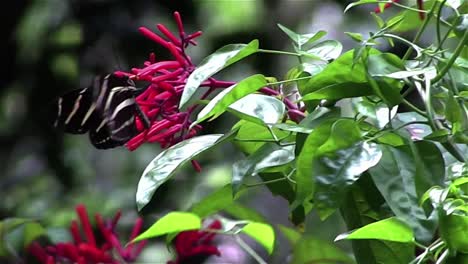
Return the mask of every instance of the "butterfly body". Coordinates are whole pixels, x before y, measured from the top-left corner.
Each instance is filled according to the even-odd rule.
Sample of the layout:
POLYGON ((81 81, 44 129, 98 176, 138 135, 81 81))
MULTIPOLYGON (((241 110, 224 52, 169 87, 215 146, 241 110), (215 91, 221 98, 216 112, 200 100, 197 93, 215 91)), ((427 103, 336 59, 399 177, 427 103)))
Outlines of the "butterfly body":
POLYGON ((101 149, 113 148, 122 145, 135 136, 137 132, 135 124, 135 115, 141 112, 135 100, 135 95, 138 91, 133 81, 125 77, 116 76, 115 74, 109 74, 105 76, 96 77, 92 85, 86 88, 73 90, 58 98, 56 105, 56 111, 57 115, 54 124, 55 127, 62 128, 65 132, 75 134, 83 134, 89 132, 89 137, 91 142, 96 148, 101 149))

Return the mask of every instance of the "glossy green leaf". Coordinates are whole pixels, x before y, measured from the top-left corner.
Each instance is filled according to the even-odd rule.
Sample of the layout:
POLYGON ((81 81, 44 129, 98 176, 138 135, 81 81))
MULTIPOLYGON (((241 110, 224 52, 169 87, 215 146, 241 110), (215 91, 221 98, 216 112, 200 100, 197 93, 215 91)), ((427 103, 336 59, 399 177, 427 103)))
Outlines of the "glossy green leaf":
POLYGON ((138 185, 136 196, 138 210, 140 210, 148 203, 149 203, 157 189, 165 182, 170 179, 178 168, 188 161, 189 161, 202 152, 209 149, 217 144, 230 135, 226 134, 224 138, 222 134, 216 134, 212 135, 205 135, 192 138, 181 142, 163 151, 150 162, 144 171, 138 185))
POLYGON ((198 88, 203 82, 216 73, 234 63, 258 51, 259 44, 258 40, 254 40, 247 44, 230 44, 223 47, 204 59, 192 73, 187 80, 179 105, 179 109, 185 109, 187 104, 198 88))
POLYGON ((137 242, 143 240, 169 234, 183 231, 201 229, 201 218, 197 215, 192 213, 182 212, 171 212, 161 218, 145 231, 132 240, 131 243, 137 242))
POLYGON ((447 244, 450 249, 458 251, 465 253, 468 253, 468 216, 458 215, 456 214, 446 215, 443 213, 439 213, 440 220, 440 224, 439 231, 440 229, 440 234, 443 239, 447 244))
POLYGON ((326 61, 335 59, 339 57, 341 53, 343 48, 341 43, 337 41, 333 40, 326 40, 316 44, 306 51, 305 52, 306 54, 314 56, 326 61))
POLYGON ((398 105, 390 109, 382 102, 373 102, 365 98, 356 98, 352 100, 354 111, 356 113, 367 117, 366 121, 377 127, 381 129, 385 127, 389 122, 396 114, 398 109, 398 105))
POLYGON ((261 124, 274 124, 284 117, 286 108, 283 102, 278 99, 274 97, 260 94, 250 94, 245 97, 235 102, 229 106, 228 111, 234 114, 242 119, 247 120, 254 123, 261 124))
POLYGON ((444 185, 445 177, 445 162, 439 147, 433 143, 428 141, 419 141, 414 143, 410 143, 410 148, 403 148, 404 151, 413 156, 415 169, 415 187, 417 196, 420 197, 429 189, 433 186, 437 185, 441 186, 444 185))
POLYGON ((327 242, 319 240, 313 237, 307 236, 297 241, 293 249, 293 253, 292 257, 291 264, 318 263, 355 263, 349 256, 334 245, 327 242))
POLYGON ((315 33, 303 34, 299 34, 284 26, 280 24, 277 24, 280 29, 289 36, 289 37, 296 45, 299 50, 303 50, 302 49, 303 46, 309 43, 313 43, 321 38, 326 35, 326 31, 319 31, 315 33))
POLYGON ((275 233, 273 229, 270 225, 263 223, 253 222, 249 222, 246 226, 242 228, 242 232, 246 234, 251 237, 258 242, 266 249, 269 254, 272 254, 273 252, 275 241, 275 233))
POLYGON ((251 155, 244 159, 234 163, 233 168, 232 184, 233 188, 233 194, 237 193, 245 178, 246 177, 256 174, 267 168, 279 166, 286 164, 294 160, 295 157, 294 152, 294 146, 286 146, 282 147, 277 144, 273 143, 266 143, 251 155))
POLYGON ((398 242, 413 242, 414 238, 413 233, 410 227, 402 221, 395 217, 391 217, 386 219, 369 224, 358 229, 347 233, 341 234, 336 237, 335 241, 346 239, 375 239, 398 242))
POLYGON ((418 198, 416 192, 415 179, 416 169, 414 164, 415 160, 404 147, 397 147, 397 148, 381 145, 383 155, 379 163, 375 166, 369 169, 372 179, 394 214, 399 218, 405 221, 410 225, 414 232, 415 236, 418 241, 427 242, 431 240, 435 229, 435 219, 426 217, 425 213, 418 203, 418 198))
MULTIPOLYGON (((412 11, 414 10, 405 10, 403 11, 398 13, 387 21, 388 24, 394 23, 396 21, 400 21, 397 25, 392 28, 393 33, 394 32, 406 32, 417 29, 422 25, 423 21, 420 17, 418 12, 412 11)), ((425 1, 424 4, 427 8, 430 8, 433 4, 435 0, 431 0, 429 1, 425 1)), ((412 8, 417 9, 417 5, 413 4, 415 5, 411 5, 412 8)))
MULTIPOLYGON (((314 199, 315 208, 317 208, 319 215, 322 219, 326 218, 340 206, 348 187, 358 180, 361 174, 377 164, 383 155, 378 144, 373 143, 361 142, 353 143, 360 138, 357 130, 355 136, 349 136, 349 144, 355 143, 351 146, 346 148, 342 148, 326 153, 314 161, 312 172, 315 176, 316 188, 314 199)), ((346 136, 345 134, 354 128, 350 125, 341 127, 342 131, 337 132, 332 130, 332 137, 346 136)))
POLYGON ((266 86, 267 82, 264 76, 260 74, 258 74, 249 77, 228 88, 225 89, 212 99, 199 113, 195 122, 195 123, 199 123, 209 118, 212 120, 216 118, 227 110, 230 105, 242 98, 250 94, 255 92, 259 89, 266 86))
POLYGON ((366 73, 364 68, 362 64, 357 64, 353 66, 353 51, 348 51, 329 64, 327 66, 325 69, 316 75, 309 79, 302 89, 300 89, 300 93, 304 96, 310 93, 331 85, 334 85, 342 83, 356 83, 354 84, 362 83, 364 87, 367 82, 366 77, 366 73))
POLYGON ((355 83, 349 82, 351 83, 340 83, 327 86, 313 92, 307 94, 300 99, 303 101, 316 100, 327 99, 332 100, 336 100, 346 98, 358 97, 365 96, 373 95, 374 93, 371 87, 367 85, 360 83, 355 83))

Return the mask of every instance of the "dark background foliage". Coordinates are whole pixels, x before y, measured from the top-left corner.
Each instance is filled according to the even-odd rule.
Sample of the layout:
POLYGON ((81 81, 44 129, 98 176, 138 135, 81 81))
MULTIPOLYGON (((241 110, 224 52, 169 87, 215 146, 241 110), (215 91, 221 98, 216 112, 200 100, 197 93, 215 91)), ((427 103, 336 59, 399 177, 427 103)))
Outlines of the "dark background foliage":
MULTIPOLYGON (((154 51, 158 58, 167 58, 168 54, 136 31, 142 25, 152 28, 159 22, 175 30, 172 11, 179 11, 189 31, 204 30, 198 46, 189 50, 190 55, 198 62, 219 47, 231 43, 246 43, 253 39, 259 39, 261 47, 267 49, 291 49, 288 40, 275 25, 280 23, 303 33, 320 29, 327 30, 330 38, 342 40, 345 51, 353 46, 352 42, 344 36, 343 31, 368 32, 372 26, 367 7, 356 9, 343 17, 342 10, 351 1, 285 0, 247 0, 243 1, 211 0, 190 1, 108 0, 44 0, 26 1, 10 1, 2 16, 3 36, 0 49, 3 68, 0 84, 0 156, 2 172, 0 179, 0 219, 7 217, 38 217, 50 225, 66 226, 73 217, 73 207, 80 202, 87 203, 91 210, 109 213, 120 207, 136 215, 134 195, 139 178, 145 166, 161 150, 155 145, 146 145, 132 153, 123 148, 102 151, 93 149, 86 136, 65 135, 50 126, 56 116, 50 110, 56 97, 69 90, 89 85, 94 75, 132 67, 141 64, 150 52, 154 51)), ((240 154, 231 149, 223 149, 204 155, 200 161, 205 171, 197 175, 190 167, 179 177, 169 182, 160 190, 158 202, 151 206, 153 213, 187 208, 192 200, 204 195, 210 189, 221 185, 229 175, 230 162, 240 154)), ((235 80, 256 72, 281 78, 291 63, 283 57, 263 55, 254 56, 222 74, 220 79, 235 80)), ((247 198, 246 202, 274 222, 287 223, 287 204, 259 188, 263 195, 247 198)), ((331 240, 339 231, 335 228, 338 220, 332 217, 318 233, 331 240)), ((206 125, 204 133, 226 129, 233 121, 228 117, 206 125)))

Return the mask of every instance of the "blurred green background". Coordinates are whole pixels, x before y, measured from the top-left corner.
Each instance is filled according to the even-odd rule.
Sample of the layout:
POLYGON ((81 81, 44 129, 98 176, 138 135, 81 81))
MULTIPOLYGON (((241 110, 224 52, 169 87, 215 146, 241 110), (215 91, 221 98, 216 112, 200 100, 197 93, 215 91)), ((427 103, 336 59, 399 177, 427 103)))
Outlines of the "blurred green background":
MULTIPOLYGON (((187 32, 204 31, 203 36, 198 39, 198 46, 190 48, 188 52, 195 63, 221 46, 231 43, 245 43, 258 38, 263 49, 293 50, 288 39, 277 27, 277 22, 304 34, 322 29, 328 32, 327 38, 341 41, 346 51, 355 45, 343 32, 348 31, 366 33, 376 28, 369 13, 374 6, 363 6, 343 15, 344 7, 352 1, 289 0, 201 0, 197 1, 103 0, 46 0, 24 1, 9 1, 9 7, 2 16, 3 36, 1 52, 3 72, 0 82, 0 155, 2 172, 0 179, 0 219, 11 217, 30 217, 39 219, 46 227, 65 227, 75 218, 74 208, 77 203, 85 203, 92 214, 98 212, 110 216, 118 209, 124 210, 123 227, 129 227, 137 214, 134 197, 139 178, 145 167, 160 151, 157 145, 146 144, 132 153, 122 147, 109 150, 95 150, 85 135, 80 136, 64 134, 50 126, 56 115, 48 110, 56 98, 64 92, 89 85, 94 75, 140 66, 151 51, 155 52, 158 59, 170 58, 167 52, 139 34, 137 30, 140 25, 154 30, 157 23, 162 23, 172 30, 177 30, 171 13, 177 10, 181 13, 187 32)), ((213 190, 229 182, 232 163, 243 156, 232 147, 224 146, 202 156, 199 160, 203 168, 202 173, 196 173, 189 165, 157 192, 157 198, 145 215, 146 225, 150 225, 159 216, 172 210, 183 210, 213 190)), ((252 56, 218 75, 219 79, 236 81, 255 73, 282 78, 291 66, 297 63, 296 58, 265 54, 252 56)), ((289 224, 287 202, 270 194, 265 188, 260 187, 242 200, 245 205, 255 209, 273 223, 289 224)), ((343 230, 339 217, 333 217, 321 224, 314 215, 308 218, 308 230, 329 242, 343 230)), ((230 241, 223 241, 221 251, 226 262, 245 263, 248 257, 230 241)), ((203 133, 222 133, 228 130, 236 120, 229 115, 206 125, 203 133)), ((144 252, 142 259, 157 263, 168 258, 164 244, 158 243, 144 252)), ((280 240, 280 249, 272 262, 285 263, 288 253, 288 247, 284 240, 280 240)), ((264 255, 262 247, 257 250, 264 255)), ((211 263, 220 263, 215 258, 211 263)))

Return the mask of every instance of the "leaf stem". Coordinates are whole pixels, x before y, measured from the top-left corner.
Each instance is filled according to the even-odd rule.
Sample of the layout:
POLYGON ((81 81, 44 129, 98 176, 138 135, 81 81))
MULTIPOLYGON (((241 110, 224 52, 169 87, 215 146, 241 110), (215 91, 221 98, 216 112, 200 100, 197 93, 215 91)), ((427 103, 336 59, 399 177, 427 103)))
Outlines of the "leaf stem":
POLYGON ((427 116, 426 112, 425 112, 421 110, 417 107, 411 103, 406 99, 403 98, 403 103, 414 111, 423 116, 427 117, 427 116))

